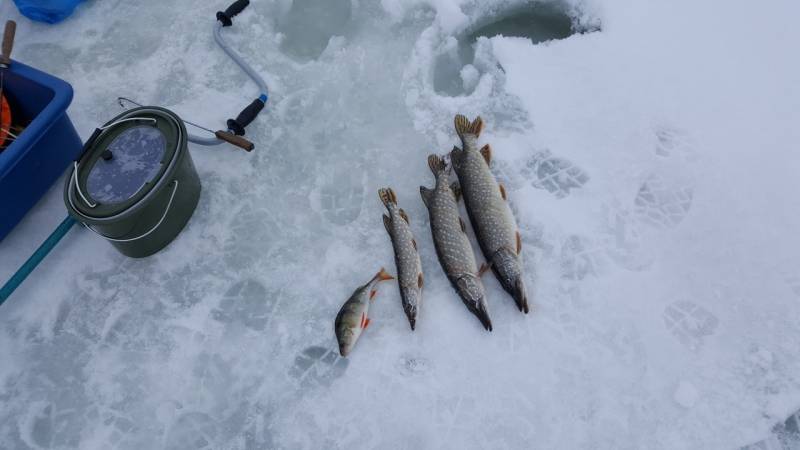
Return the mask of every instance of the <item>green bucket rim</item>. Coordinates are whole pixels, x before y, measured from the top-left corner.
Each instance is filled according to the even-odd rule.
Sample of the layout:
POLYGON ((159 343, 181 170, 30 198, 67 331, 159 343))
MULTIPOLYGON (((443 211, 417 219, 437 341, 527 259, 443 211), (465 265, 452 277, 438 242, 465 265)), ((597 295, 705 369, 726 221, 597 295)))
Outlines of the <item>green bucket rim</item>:
POLYGON ((100 133, 75 164, 66 185, 68 205, 78 215, 80 220, 86 222, 95 222, 116 221, 145 207, 169 182, 182 153, 188 151, 185 126, 180 118, 170 111, 159 107, 139 107, 125 112, 112 119, 99 129, 100 133), (130 198, 119 203, 107 204, 100 203, 87 194, 86 183, 88 174, 109 144, 124 131, 141 125, 155 119, 154 126, 163 134, 166 143, 159 170, 152 180, 148 181, 130 198), (93 208, 87 201, 95 203, 93 208), (76 192, 76 188, 81 191, 79 196, 76 192))

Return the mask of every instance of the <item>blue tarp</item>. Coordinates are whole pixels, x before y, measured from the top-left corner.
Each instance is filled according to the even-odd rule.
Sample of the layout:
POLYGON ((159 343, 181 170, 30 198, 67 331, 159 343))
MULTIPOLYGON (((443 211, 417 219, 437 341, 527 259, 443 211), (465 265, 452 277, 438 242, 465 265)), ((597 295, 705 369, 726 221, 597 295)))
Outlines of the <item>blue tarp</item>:
POLYGON ((61 21, 68 17, 82 0, 14 0, 18 8, 23 15, 33 20, 53 24, 61 21))

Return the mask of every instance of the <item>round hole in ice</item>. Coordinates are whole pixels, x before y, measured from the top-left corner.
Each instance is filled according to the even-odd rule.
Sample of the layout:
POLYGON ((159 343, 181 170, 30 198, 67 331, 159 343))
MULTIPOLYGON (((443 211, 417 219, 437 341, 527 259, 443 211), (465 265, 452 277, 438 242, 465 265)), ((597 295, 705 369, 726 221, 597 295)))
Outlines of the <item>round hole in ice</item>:
POLYGON ((434 64, 433 83, 434 89, 437 93, 448 96, 469 95, 478 84, 478 78, 489 69, 486 61, 477 61, 476 50, 479 39, 483 37, 489 38, 500 35, 508 37, 520 37, 530 39, 533 44, 566 38, 575 33, 585 31, 576 25, 565 5, 558 2, 531 2, 476 21, 472 26, 454 38, 455 42, 445 42, 434 64))
POLYGON ((326 49, 331 38, 335 36, 344 36, 351 19, 352 10, 351 0, 294 0, 288 12, 278 24, 278 29, 285 37, 281 44, 281 50, 293 58, 302 61, 308 61, 318 58, 326 49))

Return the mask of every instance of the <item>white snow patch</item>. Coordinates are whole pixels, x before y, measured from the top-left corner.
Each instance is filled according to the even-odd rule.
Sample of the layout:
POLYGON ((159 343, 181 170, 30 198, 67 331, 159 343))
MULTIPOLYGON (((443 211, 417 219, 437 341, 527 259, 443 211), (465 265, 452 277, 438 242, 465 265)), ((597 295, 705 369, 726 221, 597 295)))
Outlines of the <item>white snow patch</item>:
POLYGON ((676 389, 673 397, 676 403, 685 408, 693 408, 698 399, 699 394, 695 386, 691 383, 687 381, 680 381, 676 389))

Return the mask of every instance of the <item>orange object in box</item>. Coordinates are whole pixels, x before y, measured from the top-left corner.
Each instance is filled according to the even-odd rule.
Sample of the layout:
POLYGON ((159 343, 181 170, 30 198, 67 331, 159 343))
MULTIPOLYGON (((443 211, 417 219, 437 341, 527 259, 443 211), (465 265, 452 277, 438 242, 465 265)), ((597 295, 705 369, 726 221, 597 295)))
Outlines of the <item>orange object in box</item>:
POLYGON ((0 115, 0 146, 4 144, 10 130, 11 124, 11 112, 10 107, 4 95, 0 99, 0 111, 3 111, 0 115))

